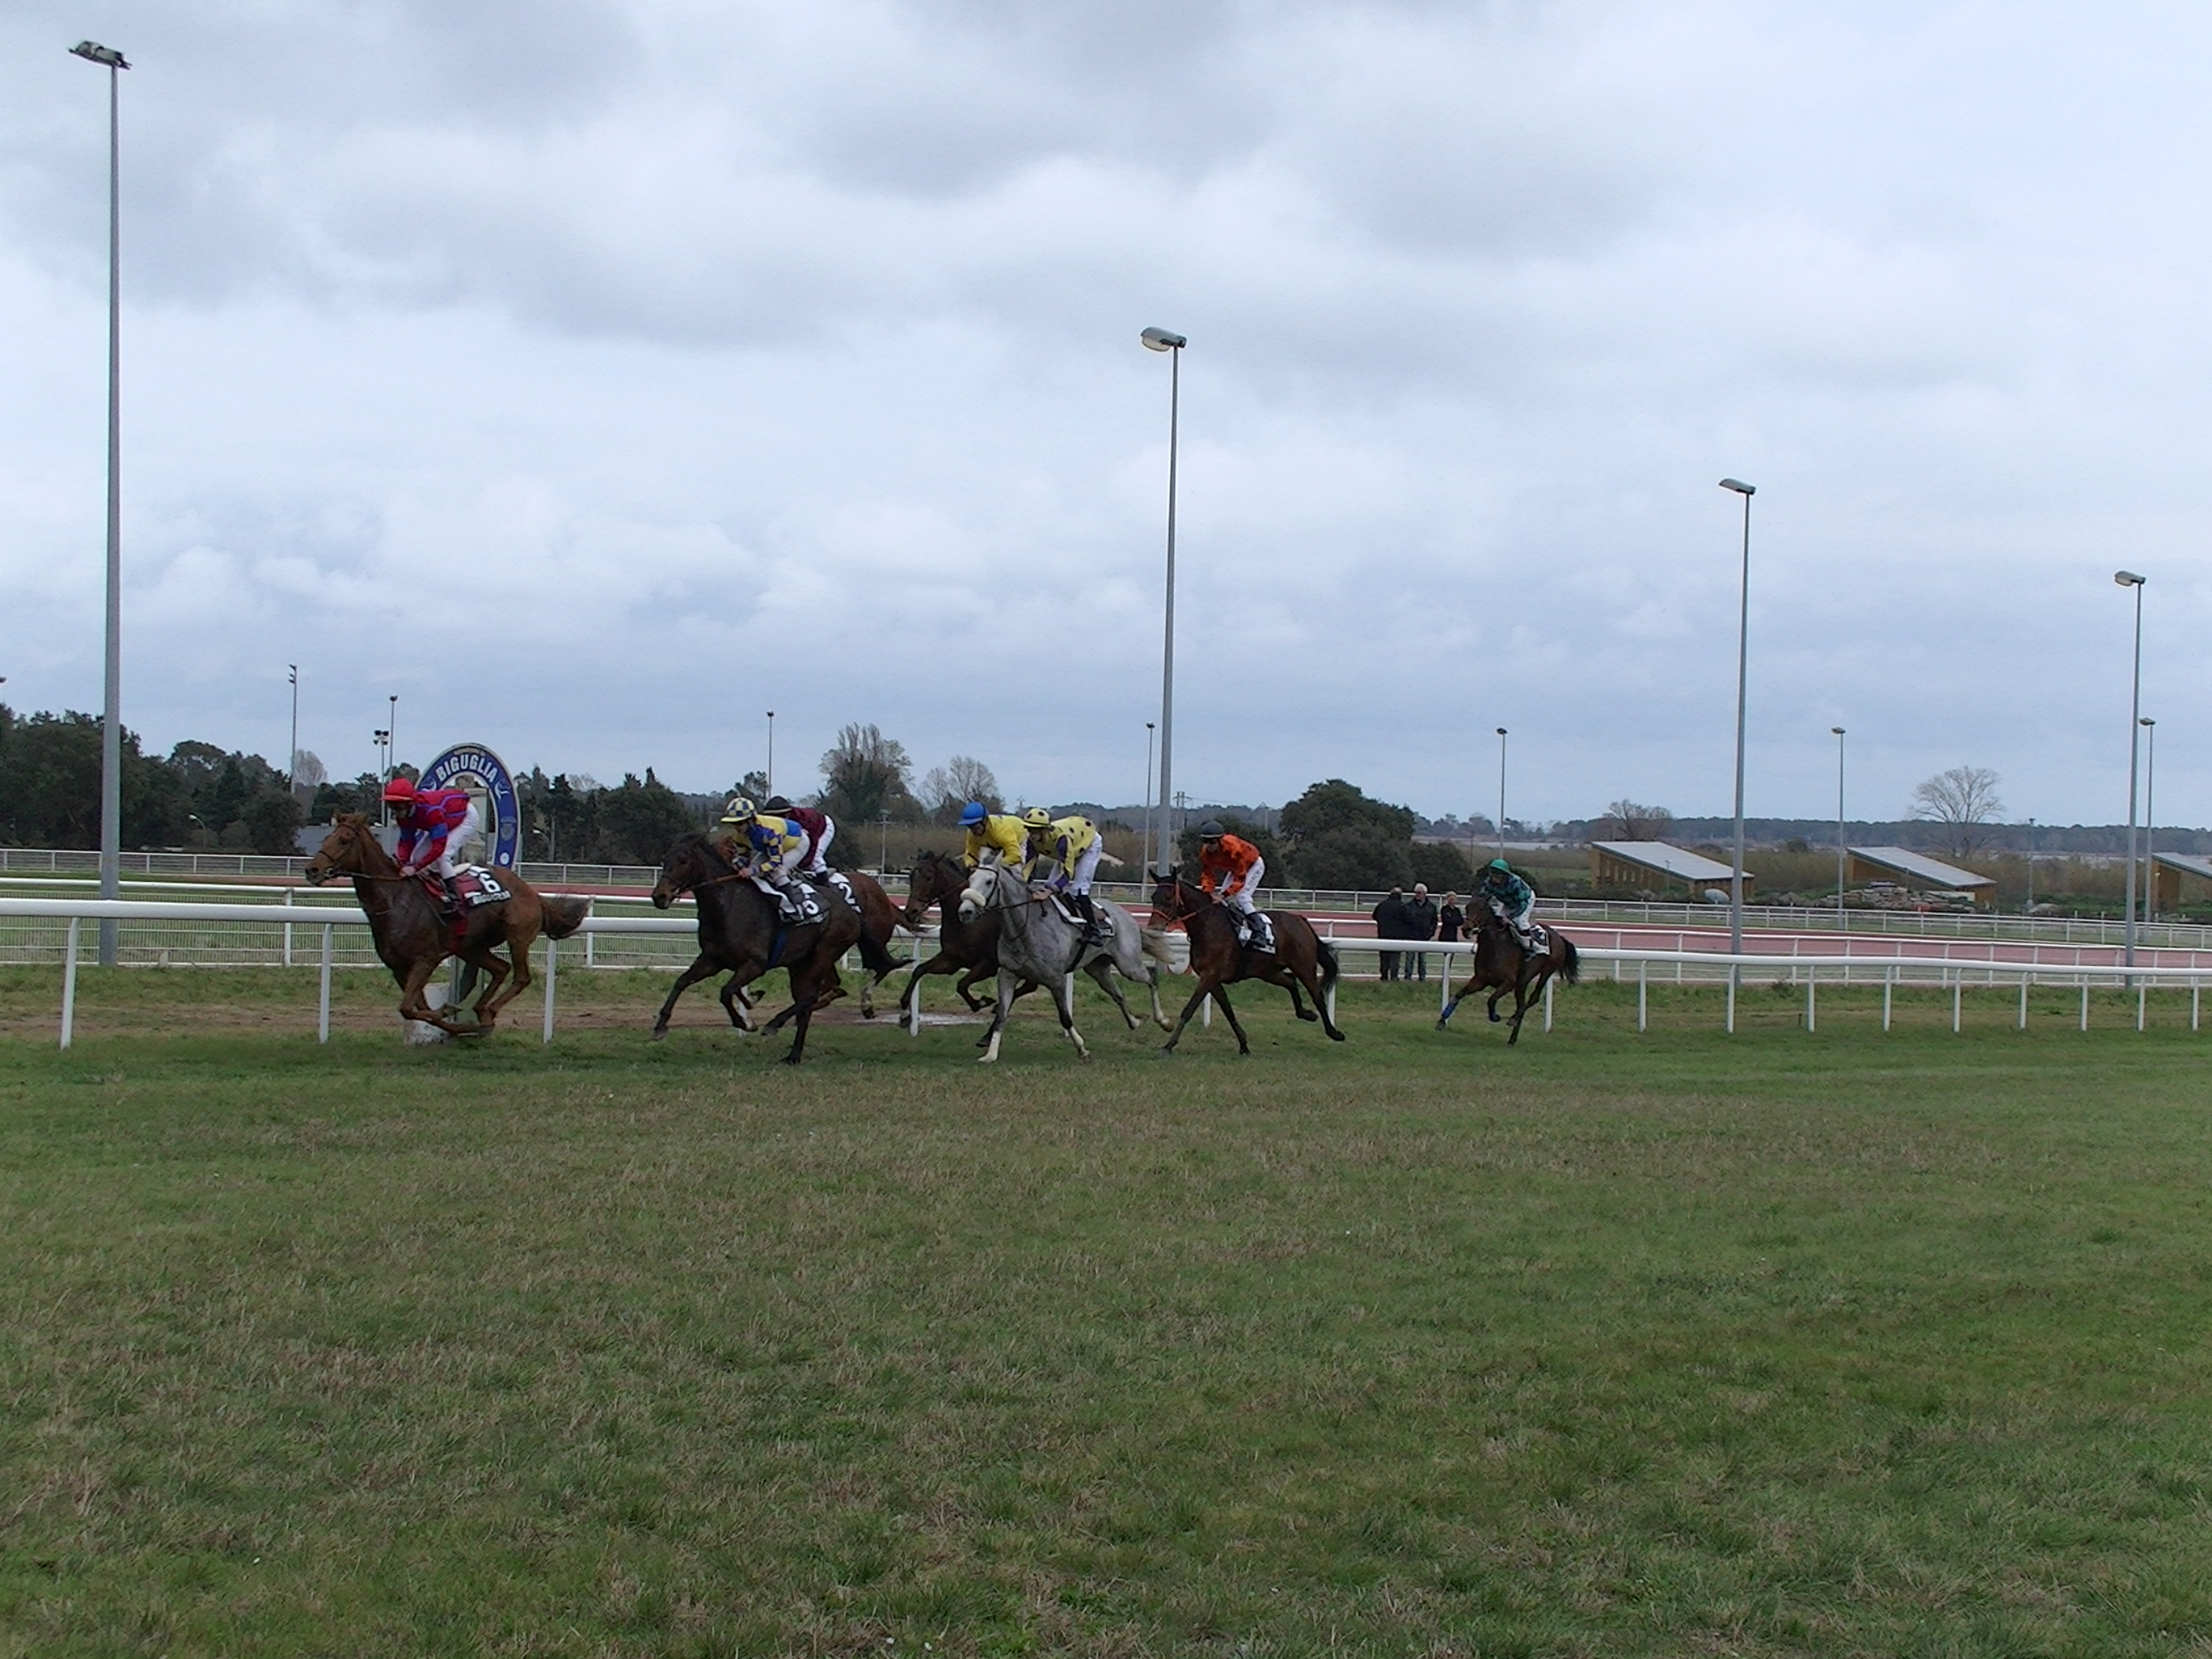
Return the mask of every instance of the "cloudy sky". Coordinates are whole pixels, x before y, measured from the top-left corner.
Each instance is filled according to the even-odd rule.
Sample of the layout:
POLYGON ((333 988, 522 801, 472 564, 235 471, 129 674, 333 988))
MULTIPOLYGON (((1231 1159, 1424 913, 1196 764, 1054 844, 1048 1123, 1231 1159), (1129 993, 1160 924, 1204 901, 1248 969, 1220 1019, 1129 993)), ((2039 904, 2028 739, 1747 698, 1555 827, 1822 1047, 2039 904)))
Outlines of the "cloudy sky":
POLYGON ((477 737, 520 763, 713 789, 763 760, 764 709, 776 708, 779 782, 799 776, 848 720, 878 721, 925 766, 972 752, 1025 799, 1138 799, 1158 690, 1169 363, 1137 343, 1147 324, 1185 332, 1176 785, 1204 798, 1277 803, 1330 774, 1437 815, 1490 807, 1498 725, 1511 728, 1514 816, 1582 816, 1623 793, 1686 813, 1726 811, 1731 783, 1739 502, 1716 479, 1754 481, 1749 805, 1755 814, 1832 811, 1835 724, 1850 728, 1852 816, 1901 814, 1917 780, 1960 763, 1996 769, 2013 815, 2109 823, 2124 816, 2130 605, 2112 570, 2146 572, 2145 710, 2160 719, 2160 818, 2212 823, 2201 641, 2211 629, 2212 226, 2206 224, 2212 12, 2188 3, 1290 3, 957 0, 15 0, 0 18, 0 671, 16 708, 98 707, 103 517, 106 87, 66 46, 86 35, 125 49, 125 720, 161 749, 187 735, 283 754, 288 660, 302 664, 301 744, 354 773, 396 690, 404 757, 477 737))

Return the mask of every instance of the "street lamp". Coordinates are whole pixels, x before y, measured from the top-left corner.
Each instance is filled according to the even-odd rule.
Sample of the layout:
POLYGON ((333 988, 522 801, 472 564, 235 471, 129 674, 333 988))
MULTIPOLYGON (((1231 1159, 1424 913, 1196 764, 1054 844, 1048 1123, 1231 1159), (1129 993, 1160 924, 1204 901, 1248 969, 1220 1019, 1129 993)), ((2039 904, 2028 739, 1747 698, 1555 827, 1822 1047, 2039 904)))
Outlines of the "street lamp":
POLYGON ((1741 954, 1742 948, 1742 901, 1744 854, 1744 801, 1746 719, 1747 682, 1747 602, 1750 508, 1755 486, 1733 478, 1723 478, 1718 486, 1741 495, 1743 506, 1740 592, 1739 663, 1735 757, 1733 862, 1730 894, 1731 954, 1741 954))
POLYGON ((396 707, 399 695, 395 693, 388 696, 389 706, 386 732, 387 760, 387 770, 396 771, 398 763, 396 755, 396 707))
POLYGON ((2027 867, 2027 902, 2025 914, 2033 916, 2034 910, 2033 883, 2036 855, 2035 836, 2036 821, 2032 815, 2027 821, 2028 837, 2027 867))
POLYGON ((1830 729, 1838 740, 1838 879, 1837 899, 1839 929, 1844 924, 1846 862, 1844 801, 1844 747, 1845 728, 1835 726, 1830 729))
POLYGON ((2155 720, 2151 717, 2138 717, 2138 726, 2146 732, 2144 825, 2143 832, 2142 915, 2146 922, 2155 921, 2155 882, 2154 844, 2154 836, 2155 720))
POLYGON ((767 725, 767 762, 763 777, 766 785, 765 794, 773 796, 774 738, 775 711, 771 709, 765 712, 767 725))
POLYGON ((298 708, 298 665, 288 665, 289 683, 291 690, 291 725, 287 778, 289 790, 296 795, 299 748, 297 738, 298 708))
POLYGON ((1505 822, 1507 746, 1508 729, 1501 726, 1494 729, 1499 740, 1498 750, 1498 808, 1497 822, 1498 855, 1502 860, 1505 854, 1505 822))
POLYGON ((1144 832, 1140 853, 1140 866, 1150 858, 1153 842, 1153 765, 1156 723, 1147 721, 1145 725, 1147 734, 1147 758, 1146 769, 1144 832))
MULTIPOLYGON (((121 52, 88 40, 70 47, 71 53, 110 70, 110 234, 105 656, 101 781, 100 891, 104 900, 118 898, 121 796, 120 653, 119 308, 119 71, 131 67, 121 52)), ((117 923, 111 918, 100 922, 98 955, 100 965, 112 968, 117 962, 117 923)))
POLYGON ((2130 747, 2124 936, 2124 961, 2129 967, 2135 966, 2136 939, 2137 788, 2138 751, 2140 742, 2140 695, 2142 591, 2148 578, 2124 569, 2113 573, 2115 583, 2134 590, 2135 610, 2130 726, 2130 747))
POLYGON ((1158 790, 1164 821, 1161 840, 1159 866, 1163 870, 1173 863, 1173 815, 1164 811, 1171 797, 1172 714, 1174 682, 1175 584, 1179 436, 1179 379, 1181 350, 1188 344, 1186 337, 1157 327, 1146 327, 1140 334, 1140 343, 1148 349, 1170 356, 1170 418, 1167 502, 1162 702, 1160 720, 1158 790))

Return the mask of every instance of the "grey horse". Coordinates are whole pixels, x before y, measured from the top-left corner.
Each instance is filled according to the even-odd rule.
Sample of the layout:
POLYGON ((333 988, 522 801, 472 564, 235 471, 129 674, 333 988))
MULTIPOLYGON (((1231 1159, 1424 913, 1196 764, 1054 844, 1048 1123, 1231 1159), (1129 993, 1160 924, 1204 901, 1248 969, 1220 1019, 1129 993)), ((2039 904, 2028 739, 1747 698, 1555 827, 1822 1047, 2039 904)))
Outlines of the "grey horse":
POLYGON ((1078 968, 1085 972, 1111 997, 1132 1030, 1139 1023, 1114 980, 1115 974, 1145 985, 1151 996, 1152 1018, 1164 1030, 1171 1028, 1159 1001, 1158 966, 1146 960, 1147 948, 1141 929, 1124 910, 1105 900, 1095 901, 1095 908, 1111 933, 1108 943, 1087 948, 1081 944, 1082 927, 1065 917, 1053 902, 1033 895, 1026 881, 988 854, 973 872, 958 903, 959 915, 970 921, 988 908, 1001 912, 997 1005, 981 1063, 995 1061, 1018 986, 1026 980, 1042 986, 1052 997, 1063 1030, 1082 1058, 1090 1052, 1073 1022, 1072 978, 1078 968))

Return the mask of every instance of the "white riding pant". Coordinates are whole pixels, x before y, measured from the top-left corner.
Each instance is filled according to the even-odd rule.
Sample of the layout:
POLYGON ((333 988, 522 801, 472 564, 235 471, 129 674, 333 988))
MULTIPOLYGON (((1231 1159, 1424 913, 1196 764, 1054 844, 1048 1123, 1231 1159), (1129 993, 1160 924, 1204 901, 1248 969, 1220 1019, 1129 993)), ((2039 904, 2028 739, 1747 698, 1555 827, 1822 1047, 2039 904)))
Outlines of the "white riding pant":
POLYGON ((1220 901, 1248 916, 1252 915, 1255 908, 1253 895, 1260 887, 1265 870, 1264 858, 1255 860, 1243 879, 1232 887, 1224 888, 1220 896, 1220 901))
POLYGON ((1078 854, 1073 870, 1066 878, 1065 890, 1073 894, 1086 895, 1090 892, 1103 849, 1103 841, 1093 842, 1091 846, 1078 854))
POLYGON ((810 846, 805 856, 799 861, 800 866, 810 873, 827 874, 829 867, 826 862, 826 853, 836 833, 836 826, 833 823, 825 826, 818 842, 810 846))
POLYGON ((483 840, 483 826, 478 807, 471 801, 462 821, 450 834, 439 857, 428 866, 442 878, 451 880, 459 865, 465 862, 468 853, 483 840))

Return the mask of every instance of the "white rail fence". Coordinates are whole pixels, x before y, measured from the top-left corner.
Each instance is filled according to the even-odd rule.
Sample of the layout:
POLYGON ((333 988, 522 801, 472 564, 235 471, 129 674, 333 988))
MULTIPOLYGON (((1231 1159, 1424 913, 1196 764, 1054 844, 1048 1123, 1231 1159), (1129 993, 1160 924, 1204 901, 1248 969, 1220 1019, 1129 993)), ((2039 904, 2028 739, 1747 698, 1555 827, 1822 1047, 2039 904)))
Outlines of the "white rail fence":
MULTIPOLYGON (((1897 988, 1939 986, 1952 992, 1952 1030, 1961 1030, 1964 992, 1969 986, 2017 985, 2019 1028, 2026 1029, 2031 987, 2060 987, 2078 991, 2080 1030, 2087 1030, 2093 988, 2136 990, 2136 1030, 2145 1030, 2151 988, 2188 991, 2191 1030, 2201 1030, 2201 987, 2212 968, 2098 963, 1798 955, 1586 947, 1580 953, 1584 964, 1609 969, 1615 982, 1637 984, 1638 1030, 1648 1030, 1650 984, 1725 986, 1725 1030, 1735 1032, 1742 984, 1763 977, 1803 991, 1803 1028, 1817 1030, 1819 991, 1824 975, 1831 988, 1878 984, 1882 990, 1882 1030, 1890 1030, 1897 988)), ((282 933, 283 944, 252 947, 291 966, 309 951, 319 969, 317 1040, 329 1040, 332 975, 341 965, 340 930, 367 927, 360 908, 344 901, 284 905, 86 899, 73 897, 0 897, 0 927, 40 923, 58 929, 63 975, 59 1041, 64 1048, 71 1044, 82 922, 112 918, 137 929, 170 927, 199 939, 222 927, 282 933)), ((678 966, 692 957, 697 922, 691 915, 592 915, 580 928, 585 965, 678 966), (632 961, 599 959, 600 941, 655 945, 660 954, 632 961)), ((1403 940, 1342 937, 1330 941, 1340 955, 1382 952, 1439 957, 1439 1011, 1449 1003, 1458 957, 1471 954, 1473 944, 1431 942, 1411 952, 1403 940)), ((561 943, 548 939, 543 965, 542 1041, 550 1043, 556 1029, 561 943)), ((364 934, 347 939, 348 965, 375 964, 364 934)), ((923 1019, 919 981, 905 1024, 918 1036, 923 1019)), ((909 963, 934 947, 933 929, 913 940, 909 963)), ((1542 999, 1542 1028, 1553 1029, 1554 985, 1542 999)))

